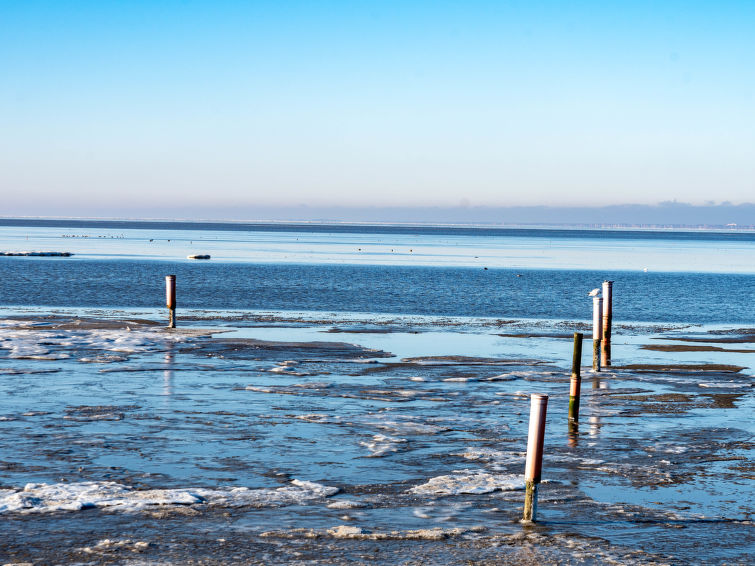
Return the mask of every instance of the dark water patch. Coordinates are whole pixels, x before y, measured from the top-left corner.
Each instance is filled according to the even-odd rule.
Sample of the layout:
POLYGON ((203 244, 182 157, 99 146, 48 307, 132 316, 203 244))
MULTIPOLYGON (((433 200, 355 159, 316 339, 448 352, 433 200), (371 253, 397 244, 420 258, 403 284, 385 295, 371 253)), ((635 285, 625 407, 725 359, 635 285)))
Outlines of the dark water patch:
POLYGON ((718 337, 659 337, 658 339, 681 341, 686 342, 709 343, 726 343, 730 344, 743 343, 755 343, 755 335, 747 335, 743 336, 729 337, 724 338, 718 337))
POLYGON ((729 409, 733 409, 737 407, 737 402, 741 400, 745 397, 745 393, 729 393, 725 394, 721 393, 700 393, 701 397, 708 399, 710 408, 729 409))
POLYGON ((280 360, 282 355, 299 360, 306 361, 313 359, 312 361, 337 359, 356 360, 391 357, 392 354, 379 350, 362 347, 357 345, 339 342, 282 342, 251 339, 218 338, 194 344, 188 348, 180 348, 181 353, 191 353, 197 356, 201 356, 239 360, 280 360))
POLYGON ((34 374, 41 374, 56 373, 62 370, 59 368, 35 368, 31 369, 21 368, 0 368, 0 375, 11 375, 34 374))
POLYGON ((117 320, 107 319, 99 319, 88 317, 84 318, 65 316, 52 315, 44 318, 40 321, 40 317, 18 316, 8 317, 8 320, 18 321, 20 324, 13 329, 24 330, 117 330, 138 329, 144 327, 163 326, 158 322, 146 319, 121 319, 117 320))
POLYGON ((689 374, 693 372, 715 372, 738 373, 747 368, 743 366, 724 364, 707 363, 709 364, 632 364, 611 366, 610 370, 627 370, 645 372, 655 372, 689 374))
POLYGON ((378 364, 362 368, 349 374, 354 377, 361 376, 379 376, 383 375, 387 378, 409 380, 417 383, 439 381, 451 379, 466 379, 482 381, 502 381, 518 379, 522 376, 514 370, 524 368, 522 361, 517 361, 515 368, 507 368, 507 372, 501 373, 501 364, 474 364, 452 363, 419 364, 410 362, 400 363, 382 362, 378 364))
MULTIPOLYGON (((399 332, 405 332, 407 330, 393 327, 387 328, 352 327, 350 328, 345 328, 333 327, 323 332, 332 333, 342 333, 365 334, 387 334, 399 332)), ((416 331, 413 333, 420 333, 416 331)))
POLYGON ((751 349, 730 349, 712 346, 679 345, 654 345, 643 345, 639 348, 646 350, 665 352, 719 352, 742 353, 755 353, 755 350, 751 349))
POLYGON ((526 363, 522 360, 485 357, 474 357, 458 355, 449 355, 445 356, 423 356, 406 358, 402 358, 401 362, 422 365, 453 365, 457 364, 470 366, 483 365, 509 365, 526 363))

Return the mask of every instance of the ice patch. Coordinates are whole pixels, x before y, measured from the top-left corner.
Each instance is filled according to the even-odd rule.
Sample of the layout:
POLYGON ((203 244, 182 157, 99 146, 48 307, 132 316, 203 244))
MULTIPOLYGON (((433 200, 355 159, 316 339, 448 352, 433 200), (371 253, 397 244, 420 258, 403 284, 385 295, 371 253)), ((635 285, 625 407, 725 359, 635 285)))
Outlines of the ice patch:
POLYGON ((368 418, 363 421, 365 425, 388 431, 400 435, 430 435, 449 430, 449 428, 423 422, 418 422, 421 418, 411 415, 406 415, 392 414, 386 419, 387 415, 376 415, 368 418))
POLYGON ((524 461, 526 453, 522 452, 506 452, 490 449, 469 447, 463 452, 450 454, 453 456, 460 456, 468 460, 491 461, 498 463, 520 463, 524 461))
POLYGON ((508 396, 520 398, 527 398, 531 397, 529 392, 521 391, 516 391, 514 392, 496 392, 495 395, 500 396, 508 396))
POLYGON ((430 496, 435 495, 482 494, 498 491, 510 491, 524 488, 524 480, 522 475, 509 474, 503 475, 495 475, 476 470, 456 470, 452 475, 436 476, 424 484, 413 487, 407 492, 416 495, 430 496))
POLYGON ((373 440, 370 442, 360 442, 359 444, 368 448, 371 453, 369 457, 382 457, 388 454, 398 452, 401 448, 400 444, 408 443, 406 439, 378 434, 373 436, 373 440))
POLYGON ((351 538, 355 536, 362 535, 368 533, 364 529, 353 526, 341 525, 327 530, 327 533, 335 538, 351 538))
POLYGON ((340 417, 331 417, 326 414, 316 413, 311 414, 295 415, 294 418, 303 421, 321 424, 340 424, 341 420, 340 417))
POLYGON ((489 382, 498 381, 511 381, 517 379, 515 375, 511 373, 504 373, 506 374, 501 374, 482 379, 485 381, 491 381, 489 382))
POLYGON ((325 498, 337 493, 340 489, 306 481, 293 480, 290 485, 274 489, 252 489, 245 487, 218 489, 167 489, 139 490, 114 482, 84 482, 65 484, 27 484, 23 490, 0 490, 0 513, 39 513, 59 511, 75 511, 91 508, 105 508, 129 512, 138 511, 151 506, 208 504, 212 506, 233 507, 253 506, 258 507, 277 507, 302 504, 309 500, 325 498))
POLYGON ((98 553, 104 553, 111 552, 123 549, 130 550, 134 552, 141 552, 149 548, 150 544, 149 542, 141 541, 133 541, 130 539, 117 540, 103 539, 95 545, 91 547, 85 547, 81 549, 84 552, 89 554, 98 553))
POLYGON ((349 499, 341 499, 328 503, 327 508, 332 509, 336 509, 340 510, 360 508, 366 507, 366 504, 360 501, 349 499))
POLYGON ((131 354, 162 349, 166 344, 185 340, 186 336, 180 334, 166 333, 161 329, 142 329, 136 330, 126 327, 118 329, 103 329, 59 330, 19 328, 4 331, 0 343, 0 348, 9 350, 8 357, 15 359, 30 359, 53 360, 70 358, 70 354, 64 351, 69 349, 90 351, 97 350, 109 352, 100 356, 83 357, 82 361, 99 363, 117 361, 121 361, 125 358, 111 353, 131 354))
POLYGON ((288 366, 279 366, 270 369, 269 372, 273 373, 286 375, 294 377, 303 377, 311 375, 311 374, 304 372, 299 372, 288 366))

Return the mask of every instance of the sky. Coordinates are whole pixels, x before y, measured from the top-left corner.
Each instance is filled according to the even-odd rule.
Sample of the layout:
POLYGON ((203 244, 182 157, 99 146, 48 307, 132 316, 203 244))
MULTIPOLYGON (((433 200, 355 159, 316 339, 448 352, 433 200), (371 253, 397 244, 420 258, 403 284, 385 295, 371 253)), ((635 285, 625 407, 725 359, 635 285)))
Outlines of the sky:
POLYGON ((66 1, 0 1, 0 216, 130 216, 170 217, 173 207, 200 218, 205 210, 248 211, 294 207, 436 207, 599 206, 677 201, 694 204, 755 202, 755 1, 653 2, 357 1, 66 1))

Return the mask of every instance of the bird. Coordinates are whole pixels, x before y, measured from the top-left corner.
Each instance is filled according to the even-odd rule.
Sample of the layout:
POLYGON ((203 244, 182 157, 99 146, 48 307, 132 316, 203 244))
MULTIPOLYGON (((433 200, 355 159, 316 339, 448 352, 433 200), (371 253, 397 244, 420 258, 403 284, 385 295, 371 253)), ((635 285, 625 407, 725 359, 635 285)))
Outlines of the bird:
POLYGON ((596 288, 594 289, 588 293, 588 296, 593 297, 597 296, 600 292, 600 288, 596 288))

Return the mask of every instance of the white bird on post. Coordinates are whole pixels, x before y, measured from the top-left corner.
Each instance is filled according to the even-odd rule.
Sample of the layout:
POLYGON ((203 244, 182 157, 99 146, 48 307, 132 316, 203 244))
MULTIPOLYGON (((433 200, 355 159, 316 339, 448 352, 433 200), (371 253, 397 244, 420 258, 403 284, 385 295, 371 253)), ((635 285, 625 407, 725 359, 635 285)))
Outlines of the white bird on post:
POLYGON ((593 297, 597 296, 600 292, 600 288, 596 288, 591 291, 588 294, 589 297, 593 297))

